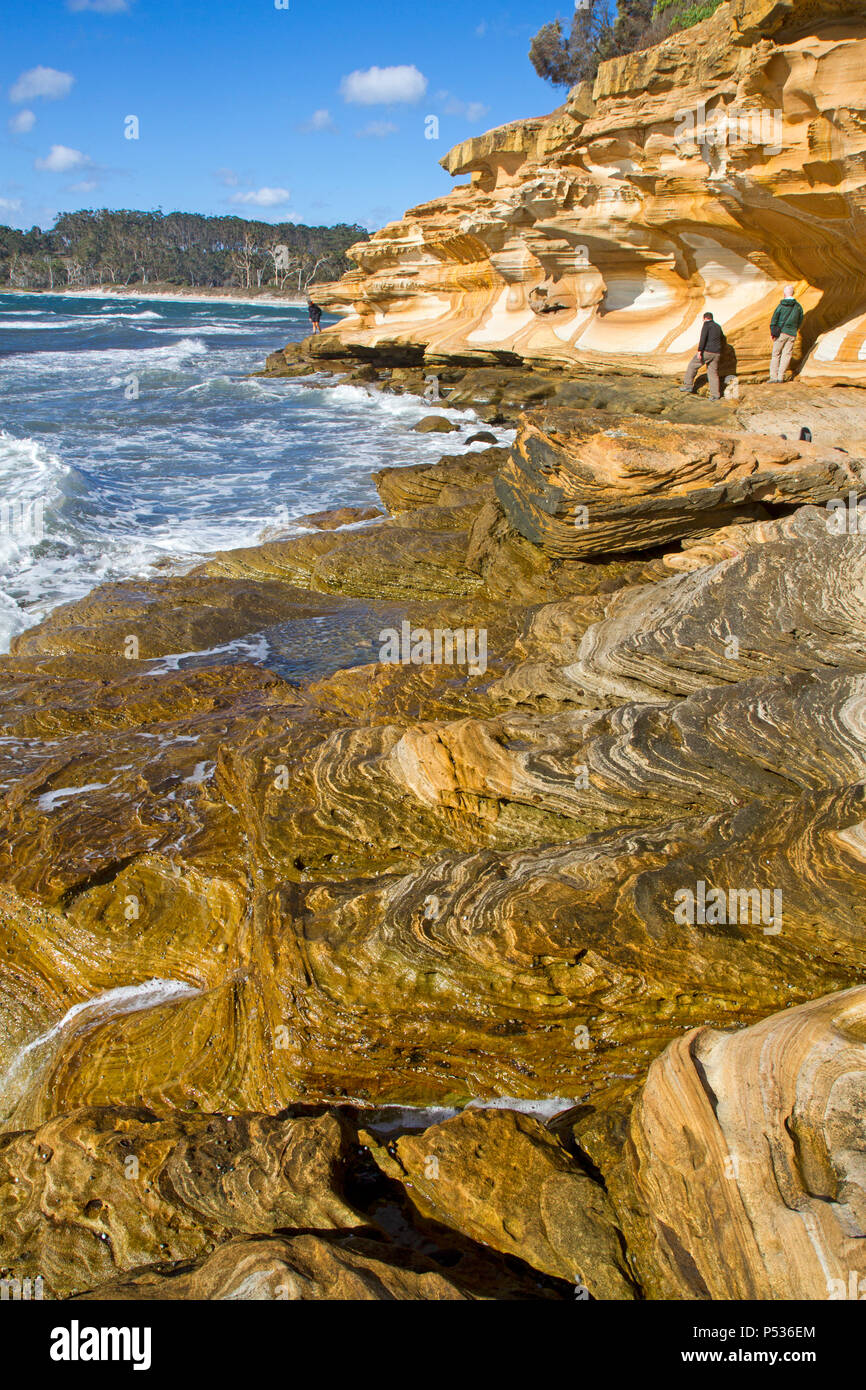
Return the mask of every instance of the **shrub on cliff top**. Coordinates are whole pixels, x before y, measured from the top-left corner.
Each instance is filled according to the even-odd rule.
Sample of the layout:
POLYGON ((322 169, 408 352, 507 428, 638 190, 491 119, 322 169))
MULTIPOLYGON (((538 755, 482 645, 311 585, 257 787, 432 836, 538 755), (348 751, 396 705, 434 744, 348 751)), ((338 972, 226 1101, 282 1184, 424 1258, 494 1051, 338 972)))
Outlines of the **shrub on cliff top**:
POLYGON ((672 0, 656 0, 653 13, 654 18, 665 16, 670 22, 670 31, 687 28, 711 16, 719 7, 723 0, 672 0))
POLYGON ((529 56, 539 76, 555 85, 570 87, 581 81, 593 81, 602 61, 647 48, 676 31, 689 27, 711 16, 724 0, 581 0, 567 32, 560 17, 543 26, 532 40, 529 56))

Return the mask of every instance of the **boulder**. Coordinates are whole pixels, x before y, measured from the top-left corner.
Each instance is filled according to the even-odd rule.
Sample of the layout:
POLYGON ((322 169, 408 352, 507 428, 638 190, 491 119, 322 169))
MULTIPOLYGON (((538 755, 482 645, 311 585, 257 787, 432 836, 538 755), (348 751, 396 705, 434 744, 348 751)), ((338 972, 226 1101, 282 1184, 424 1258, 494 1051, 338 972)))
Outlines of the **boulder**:
POLYGON ((767 508, 794 508, 805 503, 825 503, 866 489, 866 459, 824 446, 630 416, 613 423, 604 415, 553 407, 525 417, 513 449, 495 481, 495 492, 507 518, 517 531, 556 558, 580 558, 646 550, 738 521, 771 516, 767 508))
POLYGON ((350 1141, 345 1127, 334 1115, 277 1119, 264 1116, 208 1116, 162 1119, 142 1108, 101 1109, 90 1107, 57 1117, 36 1129, 7 1136, 0 1149, 0 1184, 4 1191, 4 1236, 0 1258, 5 1276, 21 1279, 43 1277, 46 1297, 66 1298, 157 1259, 180 1262, 206 1255, 221 1241, 240 1233, 264 1233, 287 1227, 327 1230, 359 1228, 365 1221, 338 1193, 350 1141))
POLYGON ((428 415, 411 428, 414 432, 423 433, 445 433, 457 431, 460 427, 452 421, 441 415, 428 415))
POLYGON ((629 1121, 622 1162, 612 1179, 615 1201, 624 1219, 630 1250, 649 1298, 682 1300, 859 1300, 866 1294, 866 1192, 862 1159, 866 1104, 866 988, 859 987, 790 1009, 737 1033, 698 1027, 673 1043, 651 1067, 629 1121))
POLYGON ((415 1208, 425 1217, 448 1226, 478 1242, 518 1258, 549 1275, 569 1281, 600 1299, 629 1301, 637 1295, 634 1282, 627 1267, 613 1209, 602 1187, 581 1168, 537 1118, 507 1110, 472 1109, 421 1133, 399 1136, 388 1149, 366 1136, 383 1171, 405 1186, 415 1208))

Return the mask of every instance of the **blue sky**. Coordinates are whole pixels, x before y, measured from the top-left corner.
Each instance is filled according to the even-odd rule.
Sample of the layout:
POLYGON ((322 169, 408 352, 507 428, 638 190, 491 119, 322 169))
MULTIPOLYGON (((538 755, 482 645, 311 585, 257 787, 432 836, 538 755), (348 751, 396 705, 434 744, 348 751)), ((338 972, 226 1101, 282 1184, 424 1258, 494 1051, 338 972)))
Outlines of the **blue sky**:
POLYGON ((0 58, 0 221, 20 227, 49 226, 57 212, 90 207, 184 210, 313 223, 360 222, 372 229, 448 189, 452 181, 437 163, 453 144, 503 122, 553 109, 565 96, 536 77, 527 56, 530 39, 542 23, 572 8, 568 0, 521 0, 502 8, 493 0, 373 0, 287 0, 174 0, 22 0, 7 7, 0 58), (425 139, 425 119, 438 116, 439 140, 425 139), (126 139, 127 117, 138 119, 138 139, 126 139))

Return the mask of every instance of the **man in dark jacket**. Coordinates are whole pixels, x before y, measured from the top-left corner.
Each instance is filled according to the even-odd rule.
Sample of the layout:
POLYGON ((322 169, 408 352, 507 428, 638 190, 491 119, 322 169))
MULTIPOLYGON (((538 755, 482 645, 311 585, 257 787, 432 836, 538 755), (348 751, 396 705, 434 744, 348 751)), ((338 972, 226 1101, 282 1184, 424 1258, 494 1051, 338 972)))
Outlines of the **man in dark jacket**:
POLYGON ((702 366, 706 366, 709 386, 710 399, 719 400, 721 393, 720 388, 719 365, 724 339, 720 325, 715 321, 712 314, 708 312, 703 315, 703 327, 697 352, 690 362, 681 390, 685 392, 692 393, 697 375, 702 366))
POLYGON ((786 372, 790 363, 796 341, 804 316, 804 310, 794 296, 794 286, 786 285, 784 291, 784 297, 775 311, 771 323, 770 329, 773 345, 770 374, 770 381, 774 383, 784 383, 786 372))
POLYGON ((321 318, 321 308, 316 304, 308 299, 308 314, 313 327, 313 333, 316 334, 321 332, 320 322, 321 318))

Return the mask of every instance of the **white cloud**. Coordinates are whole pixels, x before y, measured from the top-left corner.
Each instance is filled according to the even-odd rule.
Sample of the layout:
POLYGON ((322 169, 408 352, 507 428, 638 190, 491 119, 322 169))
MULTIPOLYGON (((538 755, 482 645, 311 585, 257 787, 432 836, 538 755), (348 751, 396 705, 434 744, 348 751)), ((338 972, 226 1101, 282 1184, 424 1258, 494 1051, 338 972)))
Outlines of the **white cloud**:
POLYGON ((356 133, 358 138, 385 138, 389 135, 397 132, 399 128, 393 123, 389 121, 373 121, 356 133))
POLYGON ((289 203, 291 196, 289 190, 282 188, 263 187, 258 190, 233 195, 229 202, 235 204, 252 205, 265 208, 284 205, 289 203))
POLYGON ((129 0, 68 0, 68 8, 74 12, 90 10, 98 13, 107 14, 129 12, 131 8, 129 0))
POLYGON ((475 32, 477 36, 482 38, 486 35, 488 27, 487 20, 480 22, 476 28, 475 32))
POLYGON ((216 170, 216 175, 224 186, 231 187, 237 187, 240 181, 238 174, 231 168, 224 167, 216 170))
POLYGON ((0 197, 0 213, 18 213, 21 209, 22 205, 20 200, 11 200, 0 197))
POLYGON ((342 79, 340 90, 345 101, 352 104, 366 105, 408 103, 417 103, 427 91, 428 81, 414 64, 382 68, 374 66, 366 70, 357 70, 342 79))
POLYGON ((15 134, 24 134, 30 131, 34 126, 36 119, 35 114, 28 109, 23 109, 8 121, 8 125, 11 132, 15 134))
POLYGON ((92 162, 89 157, 77 150, 56 143, 44 159, 36 159, 33 166, 38 170, 61 173, 87 166, 92 162))
POLYGON ((67 191, 75 193, 88 193, 97 189, 100 186, 97 180, 92 179, 90 180, 84 180, 69 186, 67 191))
POLYGON ((464 118, 471 123, 476 123, 488 115, 490 108, 481 102, 466 102, 454 96, 447 91, 436 92, 436 101, 443 103, 443 111, 446 115, 464 118))
POLYGON ((38 66, 22 73, 9 91, 10 100, 14 102, 24 102, 39 98, 50 100, 58 99, 67 96, 76 79, 71 75, 48 67, 38 66))
POLYGON ((323 131, 335 133, 337 131, 337 127, 331 116, 330 112, 326 109, 320 109, 315 111, 309 121, 302 124, 300 128, 305 132, 323 132, 323 131))

